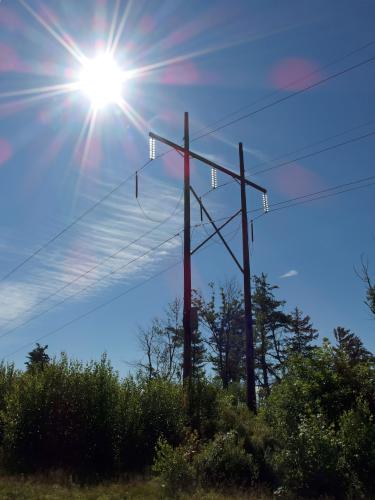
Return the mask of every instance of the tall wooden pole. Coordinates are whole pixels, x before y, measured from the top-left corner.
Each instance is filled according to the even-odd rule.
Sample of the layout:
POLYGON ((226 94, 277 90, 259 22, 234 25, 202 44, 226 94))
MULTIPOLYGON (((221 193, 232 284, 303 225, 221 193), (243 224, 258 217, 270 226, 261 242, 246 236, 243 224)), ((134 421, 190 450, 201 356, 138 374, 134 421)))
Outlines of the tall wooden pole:
POLYGON ((192 373, 191 342, 192 333, 191 324, 191 245, 190 222, 190 165, 189 142, 189 117, 186 111, 184 117, 184 303, 183 316, 184 338, 183 369, 183 380, 185 384, 189 382, 192 373))
POLYGON ((248 408, 255 413, 257 412, 256 402, 255 379, 254 346, 253 324, 252 319, 251 286, 250 259, 249 250, 248 231, 247 208, 246 192, 245 173, 243 153, 243 145, 239 142, 239 150, 240 170, 241 182, 240 181, 241 190, 242 233, 243 251, 243 282, 244 294, 245 316, 246 353, 246 395, 248 408))

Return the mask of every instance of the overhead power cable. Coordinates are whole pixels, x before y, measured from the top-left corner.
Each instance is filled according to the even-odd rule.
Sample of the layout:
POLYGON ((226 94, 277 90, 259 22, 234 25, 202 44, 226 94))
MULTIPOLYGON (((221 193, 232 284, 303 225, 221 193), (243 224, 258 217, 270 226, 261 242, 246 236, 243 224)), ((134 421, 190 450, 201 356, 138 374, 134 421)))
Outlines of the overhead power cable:
POLYGON ((371 56, 373 57, 368 58, 342 70, 332 74, 313 83, 303 88, 269 103, 261 107, 243 115, 211 130, 198 136, 193 139, 195 141, 202 138, 215 133, 223 129, 241 121, 257 114, 265 110, 273 107, 292 98, 304 93, 316 87, 345 74, 353 70, 368 64, 375 61, 375 56, 371 56))
MULTIPOLYGON (((39 341, 51 336, 61 331, 72 324, 79 321, 112 303, 126 295, 131 292, 139 288, 172 269, 181 263, 183 259, 180 260, 167 267, 146 279, 113 297, 102 303, 94 307, 88 311, 76 317, 71 320, 39 337, 15 350, 8 354, 4 359, 8 358, 39 341)), ((213 243, 210 243, 203 248, 197 251, 199 252, 202 251, 206 248, 210 247, 213 243)), ((178 236, 181 233, 177 233, 178 236)))
MULTIPOLYGON (((138 237, 120 248, 83 272, 81 273, 73 279, 65 283, 60 287, 53 292, 43 298, 35 304, 34 304, 23 312, 24 314, 38 307, 42 304, 54 297, 67 288, 72 285, 76 283, 109 261, 109 260, 114 259, 121 253, 151 234, 171 219, 174 214, 173 212, 170 216, 149 230, 144 232, 138 237)), ((16 328, 23 326, 23 322, 22 325, 18 325, 16 328)), ((40 316, 38 314, 35 318, 40 316)))
POLYGON ((30 323, 40 317, 48 313, 60 305, 93 287, 93 286, 106 279, 123 270, 130 265, 143 258, 152 252, 156 251, 161 247, 180 235, 180 231, 147 251, 141 255, 129 261, 125 264, 107 273, 101 277, 96 279, 91 283, 83 288, 68 296, 44 310, 29 318, 22 323, 6 331, 0 335, 0 339, 5 337, 9 335, 20 328, 30 323))
MULTIPOLYGON (((375 181, 375 176, 370 176, 345 183, 337 185, 317 191, 278 202, 269 204, 270 208, 269 212, 266 215, 272 211, 277 210, 270 210, 274 207, 278 207, 280 205, 288 204, 300 200, 304 200, 308 198, 312 198, 300 203, 304 203, 325 197, 335 196, 339 194, 364 188, 375 184, 375 182, 369 182, 370 181, 375 181), (349 186, 355 186, 342 191, 336 192, 331 193, 331 191, 335 191, 349 186), (313 197, 319 195, 324 195, 315 198, 313 197), (368 182, 368 184, 363 184, 365 182, 368 182), (356 186, 358 184, 362 184, 362 185, 356 186)), ((246 213, 251 214, 261 212, 263 217, 264 206, 247 211, 249 212, 246 213)), ((199 227, 205 225, 209 225, 209 222, 200 222, 191 227, 199 227)), ((229 218, 226 216, 214 220, 215 223, 219 222, 224 221, 229 218)), ((299 203, 294 203, 293 206, 297 205, 299 203)))
POLYGON ((61 331, 67 327, 81 320, 112 303, 131 292, 144 285, 168 271, 177 265, 182 261, 178 261, 170 266, 155 274, 143 281, 126 290, 104 302, 92 308, 86 312, 76 317, 71 320, 39 337, 17 349, 4 357, 6 359, 14 355, 33 344, 53 335, 61 331))
POLYGON ((370 137, 375 135, 375 131, 372 131, 353 138, 351 138, 341 142, 324 148, 316 151, 311 152, 293 159, 282 162, 273 166, 256 171, 252 173, 254 175, 266 172, 283 167, 284 166, 290 165, 295 162, 310 158, 325 152, 331 151, 349 144, 351 144, 370 137))
POLYGON ((370 120, 368 121, 350 128, 335 134, 331 135, 295 149, 281 154, 269 160, 263 161, 254 165, 252 168, 257 169, 265 165, 270 165, 275 162, 291 155, 299 153, 305 150, 324 143, 342 136, 359 129, 374 124, 375 120, 370 120))
MULTIPOLYGON (((38 342, 61 331, 72 324, 81 320, 112 303, 136 289, 144 285, 180 264, 183 261, 180 259, 179 261, 164 269, 141 282, 100 304, 94 307, 88 311, 78 316, 28 343, 13 351, 3 358, 6 359, 14 355, 37 342, 38 342)), ((353 187, 336 193, 329 193, 318 198, 313 198, 308 200, 300 201, 291 205, 272 209, 272 207, 277 205, 317 194, 323 193, 326 191, 360 182, 360 180, 347 183, 306 195, 305 195, 271 205, 270 213, 276 211, 281 210, 319 199, 333 196, 365 187, 375 185, 375 181, 362 186, 353 187)), ((212 243, 199 250, 200 251, 212 245, 212 243)), ((252 213, 259 210, 255 209, 247 212, 252 213)), ((375 176, 372 176, 363 180, 371 179, 375 178, 375 176)), ((223 219, 217 219, 213 222, 217 222, 223 219)), ((203 223, 195 225, 198 226, 203 223)), ((262 216, 266 214, 261 214, 262 216)))
MULTIPOLYGON (((7 279, 26 264, 40 253, 46 248, 74 226, 117 191, 138 173, 148 166, 152 160, 149 160, 137 170, 118 184, 101 198, 99 199, 85 211, 73 220, 66 226, 42 245, 17 265, 0 278, 0 283, 7 279)), ((242 116, 196 137, 191 140, 192 142, 212 134, 244 119, 254 115, 311 89, 357 68, 374 61, 375 56, 367 59, 320 80, 302 89, 281 98, 242 116)), ((364 49, 375 43, 373 40, 371 42, 354 50, 349 55, 364 49)), ((156 157, 159 158, 174 150, 171 149, 156 157)), ((345 55, 342 59, 349 56, 345 55)))
MULTIPOLYGON (((320 73, 324 70, 341 62, 355 54, 372 46, 375 45, 375 40, 372 40, 361 46, 354 49, 340 57, 333 60, 320 67, 317 69, 307 73, 296 79, 292 80, 287 83, 287 87, 300 83, 304 81, 312 76, 320 73)), ((231 117, 268 99, 274 96, 279 94, 282 90, 278 89, 277 90, 270 92, 266 94, 260 98, 245 106, 242 106, 236 110, 229 113, 225 115, 206 126, 196 131, 195 134, 199 134, 204 131, 231 117)))
MULTIPOLYGON (((353 138, 350 138, 346 140, 306 154, 277 164, 264 169, 257 170, 254 172, 250 172, 254 175, 260 174, 269 171, 274 170, 286 166, 291 165, 296 162, 299 161, 316 156, 323 153, 360 141, 375 135, 375 131, 371 131, 367 133, 353 138)), ((234 183, 234 180, 230 180, 219 185, 214 189, 210 189, 201 195, 202 198, 206 196, 216 190, 224 187, 234 183)), ((304 150, 305 149, 311 146, 305 146, 304 150)), ((325 140, 322 140, 318 142, 325 142, 325 140)))

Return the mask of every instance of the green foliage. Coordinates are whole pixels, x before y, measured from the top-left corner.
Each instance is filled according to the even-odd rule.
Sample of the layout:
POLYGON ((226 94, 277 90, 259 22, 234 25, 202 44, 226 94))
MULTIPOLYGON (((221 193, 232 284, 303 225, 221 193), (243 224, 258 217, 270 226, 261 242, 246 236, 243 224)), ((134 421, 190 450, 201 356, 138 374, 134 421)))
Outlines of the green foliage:
POLYGON ((254 315, 256 361, 257 375, 261 389, 260 394, 267 396, 274 381, 279 379, 283 366, 284 359, 283 352, 283 343, 280 330, 287 324, 289 319, 287 315, 283 313, 282 308, 286 302, 275 299, 274 291, 279 286, 270 285, 267 280, 267 275, 263 274, 254 277, 253 308, 254 315))
POLYGON ((25 364, 28 370, 43 370, 45 366, 47 366, 50 361, 50 357, 46 352, 48 345, 42 346, 38 343, 36 343, 36 347, 31 351, 27 355, 28 360, 25 364))
POLYGON ((121 468, 128 470, 141 470, 146 466, 151 465, 153 461, 155 446, 160 436, 164 436, 172 444, 177 445, 181 440, 186 418, 183 407, 183 392, 181 386, 161 379, 155 379, 147 381, 143 380, 134 381, 133 379, 126 379, 123 384, 121 393, 119 425, 121 430, 120 442, 121 468))
POLYGON ((239 439, 236 432, 231 431, 224 434, 217 434, 214 439, 206 445, 196 459, 196 464, 201 483, 205 486, 247 486, 253 483, 257 480, 259 472, 253 456, 245 451, 242 440, 239 439))
POLYGON ((118 432, 117 418, 118 410, 117 406, 119 385, 117 377, 104 355, 100 362, 92 362, 84 366, 77 362, 70 362, 63 356, 60 361, 56 361, 45 366, 43 370, 29 371, 20 376, 6 400, 6 409, 4 413, 4 452, 5 464, 9 469, 26 472, 62 467, 76 472, 81 476, 111 473, 116 469, 117 459, 117 448, 116 444, 118 432))
POLYGON ((371 488, 368 478, 375 475, 375 463, 373 459, 375 448, 373 419, 375 407, 375 375, 374 366, 370 363, 361 362, 353 364, 348 356, 342 351, 336 351, 327 342, 324 347, 313 350, 308 358, 295 357, 290 360, 287 374, 281 383, 277 385, 264 405, 263 414, 273 433, 277 444, 272 460, 284 486, 301 494, 317 495, 322 494, 339 494, 354 488, 357 494, 368 494, 371 488), (354 432, 355 421, 358 426, 361 443, 357 446, 355 442, 358 436, 354 432))
POLYGON ((3 441, 4 421, 4 411, 6 407, 6 401, 10 393, 12 392, 15 381, 19 376, 19 372, 15 369, 13 364, 5 364, 4 362, 0 362, 0 444, 1 446, 3 441))
POLYGON ((358 400, 356 408, 346 412, 341 416, 338 435, 341 450, 339 466, 342 471, 348 485, 348 491, 352 493, 353 497, 371 498, 375 497, 375 484, 374 480, 375 468, 375 420, 374 413, 371 413, 368 403, 362 400, 358 400))
POLYGON ((204 439, 211 439, 217 430, 217 425, 219 414, 218 399, 220 392, 219 386, 212 382, 211 382, 204 378, 200 378, 191 381, 190 389, 188 393, 187 408, 188 422, 191 428, 197 431, 200 437, 204 439))
POLYGON ((349 330, 339 326, 333 330, 334 336, 337 342, 337 346, 335 350, 338 354, 342 354, 348 358, 351 363, 357 363, 361 361, 370 361, 375 359, 370 352, 365 348, 362 342, 359 337, 349 330))
POLYGON ((193 491, 196 486, 197 479, 196 471, 194 465, 195 457, 199 447, 197 435, 193 433, 188 438, 184 444, 174 448, 163 438, 159 438, 157 445, 155 461, 153 467, 153 471, 161 480, 165 488, 166 494, 175 498, 177 494, 183 491, 186 492, 193 491))
POLYGON ((210 291, 210 295, 208 299, 204 298, 202 294, 194 290, 193 303, 198 310, 200 322, 206 334, 209 347, 208 361, 212 364, 213 369, 221 380, 223 388, 227 388, 230 382, 238 382, 243 375, 244 369, 244 347, 245 343, 244 338, 243 303, 242 294, 237 284, 232 280, 219 287, 219 301, 218 301, 215 287, 213 283, 209 283, 210 291))
POLYGON ((305 357, 309 355, 310 351, 315 347, 311 343, 318 338, 317 330, 313 328, 309 315, 304 316, 301 310, 297 306, 289 316, 286 326, 286 329, 289 334, 289 338, 285 342, 285 347, 288 354, 291 353, 298 354, 305 357))

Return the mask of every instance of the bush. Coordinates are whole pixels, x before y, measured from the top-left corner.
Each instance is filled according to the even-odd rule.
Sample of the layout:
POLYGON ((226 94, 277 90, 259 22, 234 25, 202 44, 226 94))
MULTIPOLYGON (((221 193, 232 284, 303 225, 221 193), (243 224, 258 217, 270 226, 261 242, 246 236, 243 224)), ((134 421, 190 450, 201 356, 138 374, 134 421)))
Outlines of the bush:
POLYGON ((82 478, 95 475, 112 474, 116 471, 118 448, 118 400, 119 384, 118 379, 104 355, 100 362, 91 362, 86 365, 76 362, 69 362, 64 356, 58 361, 53 361, 42 370, 25 372, 19 377, 7 399, 4 414, 4 454, 5 464, 8 469, 23 472, 63 468, 70 471, 74 471, 82 478))
POLYGON ((186 417, 183 408, 183 391, 181 386, 164 380, 158 379, 137 382, 132 379, 126 379, 122 389, 120 418, 121 432, 121 441, 120 448, 122 469, 141 471, 152 464, 155 452, 155 447, 159 437, 163 436, 172 445, 181 444, 186 417))
POLYGON ((196 464, 200 480, 203 486, 213 487, 232 486, 245 486, 253 484, 258 478, 258 469, 253 456, 244 450, 242 441, 239 440, 236 432, 232 431, 225 434, 218 434, 212 441, 207 444, 198 456, 196 460, 196 464))
POLYGON ((334 427, 326 423, 322 415, 312 415, 302 419, 297 428, 288 441, 274 455, 275 466, 287 489, 293 491, 316 498, 324 494, 341 496, 345 490, 344 478, 337 465, 339 453, 339 444, 334 427))
POLYGON ((218 429, 219 407, 218 401, 220 390, 214 383, 202 377, 196 380, 191 382, 191 385, 187 410, 188 424, 192 429, 197 431, 200 437, 204 439, 210 439, 214 436, 218 429))
POLYGON ((178 447, 174 448, 163 438, 159 438, 156 449, 156 455, 153 467, 153 472, 161 479, 167 495, 174 497, 180 492, 189 492, 193 491, 196 485, 196 471, 194 466, 194 462, 198 447, 197 434, 191 434, 186 442, 178 447))
POLYGON ((272 431, 275 442, 272 460, 281 483, 287 490, 306 495, 332 495, 338 497, 353 493, 354 497, 359 498, 364 495, 373 494, 372 479, 375 473, 375 434, 373 421, 375 405, 375 371, 369 362, 351 363, 347 357, 335 352, 327 343, 323 348, 315 348, 307 358, 294 357, 289 362, 286 375, 281 382, 274 387, 261 412, 272 431))
POLYGON ((375 498, 375 426, 374 417, 371 413, 367 401, 359 400, 357 404, 357 408, 344 413, 340 420, 340 427, 338 433, 338 438, 340 445, 340 452, 339 464, 348 485, 348 490, 354 498, 375 498))
POLYGON ((6 407, 6 401, 13 389, 14 384, 20 374, 15 368, 13 364, 5 364, 4 362, 0 362, 0 446, 3 442, 4 426, 4 411, 6 407))

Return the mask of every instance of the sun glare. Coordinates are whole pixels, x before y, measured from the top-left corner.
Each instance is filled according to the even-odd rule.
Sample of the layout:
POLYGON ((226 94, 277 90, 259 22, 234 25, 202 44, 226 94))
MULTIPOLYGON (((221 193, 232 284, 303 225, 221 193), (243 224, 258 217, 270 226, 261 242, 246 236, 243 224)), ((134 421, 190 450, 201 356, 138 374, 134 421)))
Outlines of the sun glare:
POLYGON ((123 85, 125 78, 124 73, 109 55, 100 55, 94 59, 88 60, 84 63, 79 80, 79 86, 82 92, 90 99, 92 106, 96 109, 102 108, 107 105, 113 103, 119 104, 122 98, 123 85))

